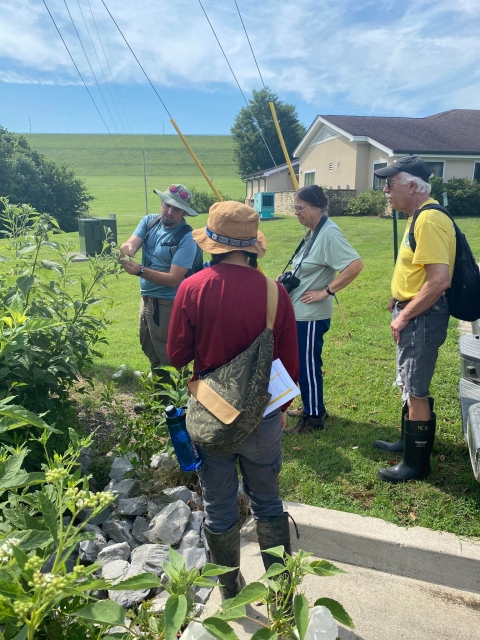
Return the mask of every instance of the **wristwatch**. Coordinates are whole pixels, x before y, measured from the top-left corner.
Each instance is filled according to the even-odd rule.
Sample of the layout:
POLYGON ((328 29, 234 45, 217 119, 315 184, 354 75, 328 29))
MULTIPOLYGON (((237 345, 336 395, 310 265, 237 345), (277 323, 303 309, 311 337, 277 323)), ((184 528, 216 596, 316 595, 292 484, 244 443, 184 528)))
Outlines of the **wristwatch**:
POLYGON ((139 277, 143 275, 145 268, 143 265, 140 268, 140 269, 135 275, 139 277))
POLYGON ((330 296, 335 296, 335 293, 331 291, 328 285, 325 288, 325 289, 329 295, 330 296))

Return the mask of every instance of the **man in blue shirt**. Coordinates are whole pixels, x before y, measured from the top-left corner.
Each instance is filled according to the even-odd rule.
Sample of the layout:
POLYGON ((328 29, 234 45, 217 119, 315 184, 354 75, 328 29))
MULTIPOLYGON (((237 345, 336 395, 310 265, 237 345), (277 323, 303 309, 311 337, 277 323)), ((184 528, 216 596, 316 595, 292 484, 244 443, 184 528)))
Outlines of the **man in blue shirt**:
POLYGON ((172 241, 182 226, 186 225, 184 217, 198 215, 191 207, 191 192, 182 184, 172 184, 163 192, 153 190, 162 199, 160 216, 154 214, 145 216, 138 225, 133 234, 120 248, 120 252, 125 256, 122 260, 123 267, 129 274, 140 277, 140 292, 142 297, 140 311, 139 330, 142 349, 150 361, 153 374, 161 375, 160 367, 170 365, 166 349, 169 321, 173 303, 178 287, 193 264, 196 255, 197 247, 190 231, 181 237, 177 247, 172 247, 172 241), (142 248, 142 264, 132 259, 140 248, 142 248))

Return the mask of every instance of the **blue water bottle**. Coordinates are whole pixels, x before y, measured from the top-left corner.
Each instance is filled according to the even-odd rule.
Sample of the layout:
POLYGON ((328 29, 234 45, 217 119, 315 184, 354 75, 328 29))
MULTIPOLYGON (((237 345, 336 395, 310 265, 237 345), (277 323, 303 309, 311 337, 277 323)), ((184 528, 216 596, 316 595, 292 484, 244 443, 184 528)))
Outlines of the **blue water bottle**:
POLYGON ((200 466, 202 462, 195 446, 191 441, 190 437, 186 428, 186 413, 185 408, 177 408, 170 404, 165 411, 166 422, 179 464, 182 471, 196 471, 200 466))

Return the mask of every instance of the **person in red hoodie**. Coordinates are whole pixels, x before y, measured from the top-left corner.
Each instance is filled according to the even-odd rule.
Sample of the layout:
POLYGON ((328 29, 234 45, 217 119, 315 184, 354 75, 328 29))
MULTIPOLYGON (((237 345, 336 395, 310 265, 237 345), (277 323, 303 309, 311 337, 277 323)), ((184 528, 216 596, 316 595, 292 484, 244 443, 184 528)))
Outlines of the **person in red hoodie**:
MULTIPOLYGON (((236 201, 216 202, 210 209, 206 227, 193 231, 194 239, 201 248, 212 255, 209 268, 195 274, 181 283, 173 306, 167 345, 168 356, 173 366, 182 367, 193 361, 195 379, 225 365, 250 346, 265 328, 266 308, 266 279, 257 266, 257 259, 266 253, 265 236, 258 229, 260 216, 250 207, 236 201)), ((207 452, 199 447, 202 464, 199 470, 205 510, 205 533, 213 563, 238 568, 222 576, 222 598, 233 598, 245 584, 239 570, 240 556, 239 513, 237 495, 239 485, 237 461, 242 475, 244 490, 249 499, 256 524, 260 550, 283 544, 287 553, 291 554, 288 518, 279 495, 278 478, 281 466, 281 437, 286 418, 287 404, 267 415, 254 433, 245 439, 234 454, 219 455, 207 452)), ((293 308, 285 288, 277 282, 279 293, 278 307, 274 328, 274 359, 279 358, 294 381, 298 380, 299 366, 295 318, 293 308)), ((276 559, 272 556, 261 553, 266 569, 276 559)))

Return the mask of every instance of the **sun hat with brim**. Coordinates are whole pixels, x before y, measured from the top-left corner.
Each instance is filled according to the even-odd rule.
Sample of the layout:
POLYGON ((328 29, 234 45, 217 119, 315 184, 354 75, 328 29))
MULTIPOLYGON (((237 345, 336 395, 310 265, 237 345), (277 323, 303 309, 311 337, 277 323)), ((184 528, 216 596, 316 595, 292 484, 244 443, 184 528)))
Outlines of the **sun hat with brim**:
POLYGON ((235 201, 224 201, 213 204, 210 208, 206 227, 193 230, 193 237, 196 243, 205 251, 212 254, 225 253, 238 250, 256 254, 260 258, 266 253, 266 242, 264 234, 258 230, 259 222, 259 215, 251 207, 235 201))
POLYGON ((378 177, 382 178, 386 178, 401 172, 405 172, 420 178, 427 183, 432 172, 429 166, 418 156, 412 155, 414 156, 403 156, 394 161, 385 168, 374 170, 374 174, 378 177))
POLYGON ((191 193, 188 188, 181 184, 171 184, 164 192, 154 189, 153 190, 160 198, 168 204, 179 208, 185 211, 190 216, 196 216, 199 214, 191 208, 191 193))

